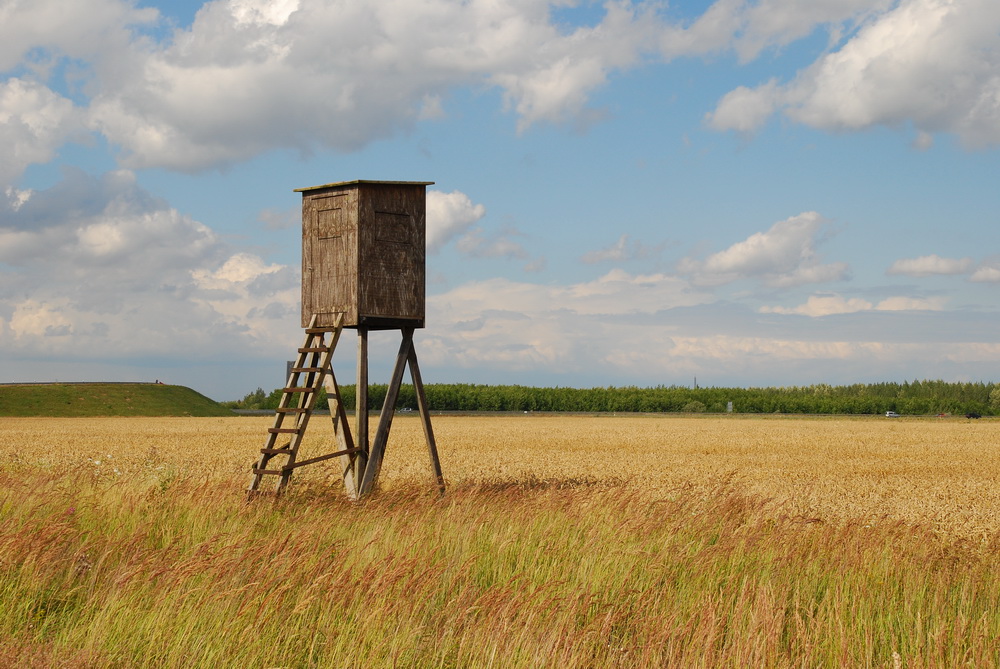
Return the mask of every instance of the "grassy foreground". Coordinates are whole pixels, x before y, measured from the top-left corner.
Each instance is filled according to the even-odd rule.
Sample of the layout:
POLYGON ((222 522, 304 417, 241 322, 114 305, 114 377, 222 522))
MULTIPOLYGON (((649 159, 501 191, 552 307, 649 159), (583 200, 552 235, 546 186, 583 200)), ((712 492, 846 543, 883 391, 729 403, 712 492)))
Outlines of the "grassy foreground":
POLYGON ((91 416, 185 416, 200 417, 233 415, 230 411, 204 395, 184 386, 147 383, 55 383, 51 384, 0 385, 0 416, 86 417, 91 416))
POLYGON ((840 667, 1000 667, 1000 532, 989 518, 955 534, 945 530, 956 509, 981 503, 964 493, 995 477, 994 427, 953 423, 592 419, 453 419, 438 423, 449 492, 441 498, 407 468, 420 452, 408 443, 418 421, 399 421, 400 440, 390 448, 385 490, 363 504, 351 504, 326 483, 319 468, 298 478, 286 498, 244 503, 245 473, 267 421, 243 419, 166 419, 47 422, 50 442, 32 430, 39 421, 13 421, 0 444, 0 666, 37 667, 840 667), (927 523, 902 498, 887 500, 885 517, 854 515, 858 499, 872 504, 874 488, 896 487, 880 468, 899 470, 913 485, 896 491, 926 500, 927 523), (797 485, 808 471, 820 493, 808 509, 761 493, 760 481, 771 480, 775 491, 797 485), (532 473, 487 473, 529 462, 508 457, 515 444, 547 454, 532 473), (951 439, 947 463, 919 450, 919 439, 951 439), (636 477, 610 471, 629 453, 636 477), (718 470, 717 461, 748 471, 746 478, 718 470), (814 461, 794 447, 800 441, 819 454, 814 461), (869 440, 859 452, 848 446, 860 434, 869 440), (891 447, 912 440, 904 456, 891 447), (753 463, 765 474, 754 482, 753 463))
POLYGON ((610 481, 499 482, 457 488, 441 499, 423 488, 395 489, 357 507, 330 495, 299 493, 280 502, 245 505, 229 486, 182 478, 142 489, 78 478, 37 474, 2 478, 0 665, 45 667, 338 666, 506 667, 767 666, 989 667, 1000 663, 1000 574, 995 545, 971 546, 902 524, 872 529, 854 523, 833 527, 813 519, 773 516, 762 504, 723 483, 709 496, 681 493, 655 504, 610 481))

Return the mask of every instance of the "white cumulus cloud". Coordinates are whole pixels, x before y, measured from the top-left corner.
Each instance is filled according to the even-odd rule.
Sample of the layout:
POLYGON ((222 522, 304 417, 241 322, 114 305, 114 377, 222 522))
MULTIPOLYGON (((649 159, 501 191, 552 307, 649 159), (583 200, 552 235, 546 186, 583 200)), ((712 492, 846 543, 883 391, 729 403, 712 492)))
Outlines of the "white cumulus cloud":
POLYGON ((611 365, 613 357, 626 354, 643 334, 660 333, 672 329, 667 325, 649 325, 625 336, 627 318, 640 318, 674 308, 703 304, 712 300, 708 293, 692 288, 685 280, 661 274, 640 275, 614 270, 594 280, 566 285, 547 285, 503 279, 472 282, 428 298, 428 321, 435 323, 434 331, 423 334, 421 349, 430 360, 461 365, 478 363, 501 364, 510 369, 534 369, 541 365, 551 370, 575 368, 584 359, 604 365, 611 365), (614 332, 623 332, 619 341, 614 332))
POLYGON ((805 303, 794 307, 768 306, 762 307, 759 312, 792 315, 803 315, 815 318, 820 317, 869 311, 940 311, 944 309, 946 298, 941 297, 921 298, 898 296, 887 298, 875 304, 862 298, 845 298, 839 295, 811 295, 805 303))
POLYGON ((0 297, 0 318, 6 325, 0 332, 0 344, 10 353, 96 359, 150 356, 248 356, 279 345, 287 348, 297 320, 300 286, 298 269, 267 263, 257 255, 233 249, 206 226, 139 189, 131 172, 117 171, 96 178, 77 172, 68 172, 64 181, 50 189, 33 193, 17 207, 9 206, 0 214, 0 261, 5 289, 0 297))
POLYGON ((956 134, 969 148, 1000 145, 1000 5, 992 0, 902 0, 896 4, 876 3, 863 17, 862 25, 839 48, 827 53, 784 86, 772 81, 756 88, 741 87, 724 96, 708 120, 714 128, 750 131, 760 127, 772 111, 780 110, 794 121, 826 130, 862 130, 876 125, 895 126, 909 121, 918 129, 917 146, 928 147, 933 133, 947 132, 956 134))
POLYGON ((1000 266, 990 266, 986 265, 979 268, 974 271, 970 278, 970 281, 986 283, 1000 283, 1000 266))
POLYGON ((365 4, 346 0, 286 0, 268 3, 255 0, 216 1, 205 4, 190 27, 176 33, 171 41, 152 47, 137 42, 118 56, 133 64, 126 68, 108 63, 97 69, 102 86, 89 107, 91 127, 122 148, 124 165, 134 168, 159 166, 192 171, 244 160, 275 147, 291 147, 307 152, 318 146, 350 152, 423 120, 443 117, 447 93, 458 86, 499 86, 507 107, 516 113, 520 131, 540 121, 576 123, 595 114, 587 107, 591 93, 606 83, 610 71, 634 66, 647 46, 654 27, 626 3, 609 3, 601 22, 568 30, 552 21, 549 3, 526 0, 460 3, 417 3, 401 0, 365 4))
POLYGON ((120 149, 121 165, 131 168, 160 167, 188 171, 223 167, 280 147, 308 153, 321 147, 350 152, 431 119, 446 118, 449 93, 460 88, 498 88, 521 133, 541 121, 585 126, 606 114, 590 101, 613 75, 661 59, 733 51, 745 62, 826 28, 831 48, 791 81, 739 86, 723 97, 707 119, 712 128, 753 132, 777 111, 799 122, 826 129, 853 130, 912 122, 917 131, 916 146, 928 147, 935 132, 955 132, 969 147, 1000 144, 1000 6, 992 0, 823 0, 718 0, 688 26, 671 20, 661 2, 606 2, 603 16, 592 24, 569 27, 553 17, 567 2, 524 0, 452 3, 396 0, 368 4, 346 0, 214 0, 201 6, 192 24, 158 38, 151 29, 167 27, 156 11, 119 0, 95 0, 85 3, 36 0, 4 4, 0 70, 24 69, 33 73, 1 82, 0 132, 17 151, 5 160, 3 183, 10 184, 29 163, 43 161, 82 124, 120 149), (74 103, 54 92, 61 88, 47 83, 72 58, 74 103), (13 99, 19 100, 17 112, 2 120, 13 99))
POLYGON ((4 81, 0 81, 0 144, 5 152, 0 164, 0 184, 14 183, 29 165, 46 162, 54 156, 57 149, 70 139, 81 136, 83 128, 81 116, 71 101, 59 95, 40 83, 15 77, 4 81))
POLYGON ((487 209, 481 204, 474 204, 467 195, 459 191, 448 193, 432 190, 427 192, 426 201, 427 251, 436 252, 453 239, 463 234, 474 224, 484 217, 487 209))
POLYGON ((847 298, 837 295, 814 295, 809 297, 805 303, 796 307, 761 307, 761 313, 793 314, 819 317, 837 314, 844 314, 870 310, 873 308, 873 304, 866 300, 858 298, 847 298))
POLYGON ((903 275, 917 277, 925 277, 935 275, 958 275, 968 273, 974 264, 973 258, 944 258, 935 254, 909 259, 901 259, 894 262, 886 272, 891 275, 903 275))
MULTIPOLYGON (((66 2, 62 0, 5 0, 0 6, 0 23, 3 39, 0 39, 0 71, 12 69, 24 60, 26 55, 38 49, 46 50, 73 58, 100 58, 124 48, 134 39, 132 27, 154 23, 159 15, 156 9, 135 7, 135 3, 118 0, 89 0, 85 2, 66 2)), ((34 69, 43 73, 50 64, 42 55, 35 53, 28 60, 34 69)))
POLYGON ((846 263, 822 264, 815 247, 821 231, 830 223, 816 212, 805 212, 774 224, 768 231, 756 233, 724 250, 710 255, 703 260, 685 258, 678 265, 678 272, 691 276, 694 282, 705 285, 718 285, 748 278, 757 279, 768 285, 780 287, 843 280, 849 275, 846 263))

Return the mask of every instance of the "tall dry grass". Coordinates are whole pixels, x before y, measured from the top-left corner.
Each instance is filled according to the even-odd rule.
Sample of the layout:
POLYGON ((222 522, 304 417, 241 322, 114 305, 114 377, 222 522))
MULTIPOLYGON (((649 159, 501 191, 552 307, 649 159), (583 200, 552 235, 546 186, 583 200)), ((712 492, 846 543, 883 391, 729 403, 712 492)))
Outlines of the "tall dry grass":
MULTIPOLYGON (((246 505, 242 493, 267 422, 241 419, 13 421, 0 436, 0 666, 137 667, 221 666, 366 667, 907 666, 1000 666, 1000 581, 994 496, 966 497, 996 481, 996 423, 980 422, 518 417, 502 419, 436 418, 442 463, 451 485, 444 498, 432 493, 416 421, 397 420, 380 495, 352 505, 328 485, 329 470, 306 467, 285 499, 246 505)), ((320 449, 318 425, 310 448, 320 449)))

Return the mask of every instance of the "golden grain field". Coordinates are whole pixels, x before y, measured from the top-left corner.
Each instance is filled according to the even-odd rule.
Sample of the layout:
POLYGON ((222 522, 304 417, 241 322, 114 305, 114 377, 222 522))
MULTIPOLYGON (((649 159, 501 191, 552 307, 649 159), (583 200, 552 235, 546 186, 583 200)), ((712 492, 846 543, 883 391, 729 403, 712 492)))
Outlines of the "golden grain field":
MULTIPOLYGON (((434 416, 434 429, 449 490, 443 497, 433 492, 420 422, 402 413, 393 424, 379 492, 361 503, 348 502, 331 460, 297 470, 287 495, 271 503, 246 504, 244 492, 271 418, 199 418, 5 419, 0 436, 0 666, 73 669, 229 667, 539 667, 544 669, 666 667, 1000 667, 1000 502, 997 491, 1000 420, 708 416, 434 416)), ((315 417, 300 457, 333 451, 329 419, 315 417)))
MULTIPOLYGON (((939 532, 972 538, 1000 533, 1000 420, 929 419, 661 416, 530 416, 434 416, 433 424, 446 481, 451 485, 502 480, 615 481, 651 498, 668 498, 684 489, 712 488, 726 478, 746 492, 766 498, 778 513, 806 518, 866 520, 871 523, 901 522, 929 525, 939 532)), ((183 418, 6 419, 0 435, 0 469, 77 469, 142 487, 180 476, 232 481, 234 495, 243 492, 271 417, 183 418)), ((381 478, 383 488, 425 479, 430 468, 418 419, 402 415, 394 420, 381 478)), ((291 481, 297 486, 339 494, 335 467, 322 463, 299 469, 291 481)), ((331 451, 332 432, 328 418, 314 417, 299 459, 331 451)))

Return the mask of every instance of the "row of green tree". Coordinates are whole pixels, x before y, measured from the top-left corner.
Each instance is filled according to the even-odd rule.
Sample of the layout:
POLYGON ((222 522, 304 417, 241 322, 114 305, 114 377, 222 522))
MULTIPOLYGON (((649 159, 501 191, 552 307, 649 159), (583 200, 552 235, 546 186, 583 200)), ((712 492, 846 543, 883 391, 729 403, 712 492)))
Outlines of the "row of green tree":
MULTIPOLYGON (((956 383, 916 380, 911 382, 833 386, 824 384, 800 387, 741 388, 690 388, 677 386, 572 388, 564 387, 534 387, 514 385, 425 384, 425 392, 430 410, 439 411, 517 411, 623 412, 726 412, 730 404, 736 413, 879 414, 889 411, 910 415, 967 414, 1000 415, 1000 383, 956 383)), ((235 409, 275 409, 281 399, 282 388, 269 393, 259 388, 241 399, 224 404, 235 409)), ((412 385, 402 385, 396 409, 417 409, 417 401, 412 385)), ((388 387, 377 383, 369 388, 368 410, 381 409, 388 387)), ((345 405, 353 409, 356 403, 355 387, 351 385, 340 388, 345 405)), ((321 392, 317 406, 326 407, 325 392, 321 392)))

